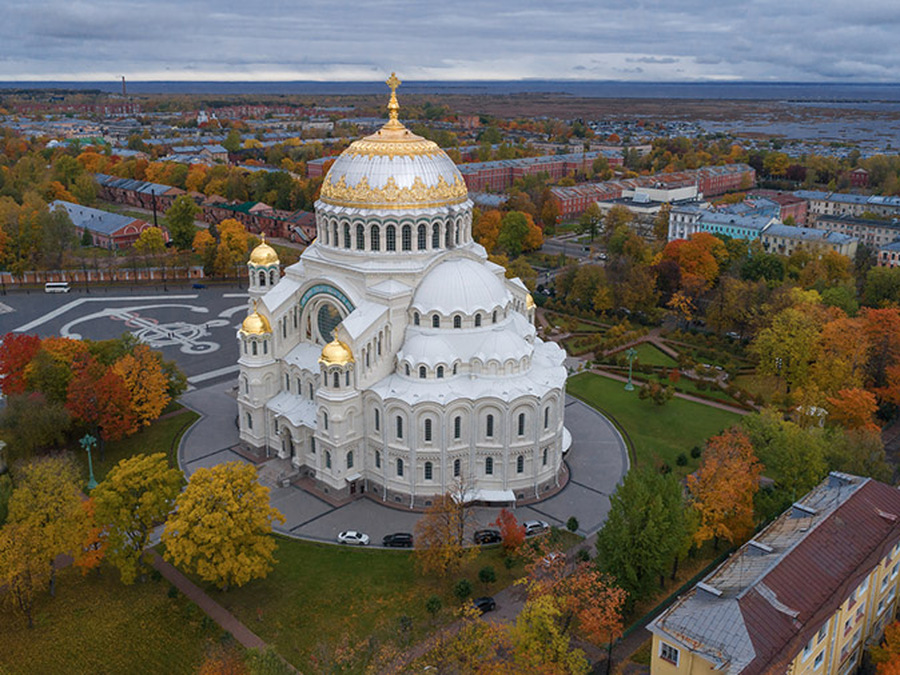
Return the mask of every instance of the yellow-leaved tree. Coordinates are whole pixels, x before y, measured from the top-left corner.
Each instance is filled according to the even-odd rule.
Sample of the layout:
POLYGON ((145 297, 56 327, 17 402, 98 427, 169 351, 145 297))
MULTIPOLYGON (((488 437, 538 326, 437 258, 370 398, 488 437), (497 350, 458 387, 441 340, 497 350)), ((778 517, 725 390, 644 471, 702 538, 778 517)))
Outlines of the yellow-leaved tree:
POLYGON ((26 617, 28 628, 33 628, 33 607, 35 597, 46 585, 49 580, 51 571, 43 552, 42 534, 37 526, 28 522, 9 522, 0 529, 0 587, 5 589, 3 596, 14 608, 26 617))
POLYGON ((176 500, 176 509, 167 520, 162 538, 166 548, 166 559, 225 590, 233 586, 239 587, 256 578, 264 578, 272 569, 276 544, 271 534, 273 521, 284 522, 284 516, 269 504, 269 489, 259 484, 256 469, 251 465, 240 462, 231 462, 208 468, 200 468, 192 476, 186 488, 176 500))
POLYGON ((95 505, 95 517, 97 522, 104 527, 107 535, 107 547, 106 558, 120 570, 122 581, 127 584, 133 583, 142 569, 143 554, 154 526, 166 518, 181 487, 182 475, 180 470, 169 468, 165 453, 157 453, 149 455, 142 454, 121 460, 92 492, 95 505))
POLYGON ((168 379, 163 369, 161 355, 143 344, 137 344, 131 353, 125 355, 114 364, 113 369, 121 378, 130 395, 130 405, 140 424, 147 425, 157 418, 169 403, 168 386, 168 379))

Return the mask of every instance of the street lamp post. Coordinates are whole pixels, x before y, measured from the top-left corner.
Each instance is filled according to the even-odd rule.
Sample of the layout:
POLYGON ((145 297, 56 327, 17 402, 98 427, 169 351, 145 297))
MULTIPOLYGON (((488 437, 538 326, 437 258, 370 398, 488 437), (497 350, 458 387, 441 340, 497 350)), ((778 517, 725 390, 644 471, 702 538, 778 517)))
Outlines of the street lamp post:
POLYGON ((93 436, 87 433, 80 441, 82 448, 87 451, 89 464, 89 481, 87 486, 89 491, 93 490, 98 484, 94 477, 92 465, 92 459, 91 452, 92 448, 98 440, 93 436))
POLYGON ((637 351, 632 347, 625 352, 626 359, 628 360, 629 367, 629 371, 628 380, 624 388, 627 391, 634 391, 634 386, 632 382, 632 373, 633 363, 637 356, 637 351))

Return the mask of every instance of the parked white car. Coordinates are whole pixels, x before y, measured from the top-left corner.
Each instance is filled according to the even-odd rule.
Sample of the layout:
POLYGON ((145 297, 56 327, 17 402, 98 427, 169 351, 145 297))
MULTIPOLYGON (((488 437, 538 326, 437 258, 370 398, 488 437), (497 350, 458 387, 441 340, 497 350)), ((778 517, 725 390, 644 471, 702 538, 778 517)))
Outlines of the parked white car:
POLYGON ((543 533, 549 530, 549 525, 547 522, 540 520, 528 520, 523 523, 526 536, 529 536, 543 533))
POLYGON ((370 540, 369 536, 364 533, 355 531, 343 531, 337 537, 337 541, 340 543, 352 545, 368 545, 370 540))

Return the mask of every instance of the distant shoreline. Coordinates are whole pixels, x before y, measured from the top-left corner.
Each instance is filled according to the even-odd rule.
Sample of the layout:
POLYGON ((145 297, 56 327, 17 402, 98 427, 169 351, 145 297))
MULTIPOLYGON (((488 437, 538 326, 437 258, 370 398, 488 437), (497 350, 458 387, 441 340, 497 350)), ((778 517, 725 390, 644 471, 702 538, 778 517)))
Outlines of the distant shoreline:
MULTIPOLYGON (((491 95, 550 94, 579 98, 640 99, 705 99, 853 102, 900 101, 900 83, 842 83, 700 82, 634 82, 616 81, 519 80, 515 81, 405 81, 402 90, 409 95, 491 95)), ((386 88, 380 81, 360 82, 322 82, 300 81, 295 82, 219 81, 138 81, 127 81, 127 92, 134 95, 167 94, 230 95, 238 94, 279 95, 361 96, 383 94, 386 88)), ((25 90, 41 90, 96 91, 112 94, 121 92, 121 81, 1 81, 0 91, 25 90)))

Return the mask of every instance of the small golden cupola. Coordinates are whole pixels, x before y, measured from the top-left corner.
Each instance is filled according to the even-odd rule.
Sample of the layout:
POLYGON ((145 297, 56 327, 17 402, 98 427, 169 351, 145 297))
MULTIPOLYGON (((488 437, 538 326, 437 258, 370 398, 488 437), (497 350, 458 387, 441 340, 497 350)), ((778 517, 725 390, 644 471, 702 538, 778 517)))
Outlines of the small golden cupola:
POLYGON ((262 234, 260 244, 254 248, 250 255, 250 262, 258 266, 278 265, 280 262, 276 251, 270 245, 266 243, 265 234, 262 234))
POLYGON ((258 312, 257 301, 253 301, 253 310, 243 321, 241 327, 241 333, 248 335, 260 335, 271 334, 271 328, 268 319, 263 315, 258 312))
POLYGON ((322 365, 329 366, 337 365, 342 366, 355 362, 353 354, 350 348, 343 342, 336 338, 323 347, 319 361, 322 365))

